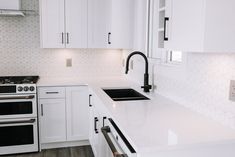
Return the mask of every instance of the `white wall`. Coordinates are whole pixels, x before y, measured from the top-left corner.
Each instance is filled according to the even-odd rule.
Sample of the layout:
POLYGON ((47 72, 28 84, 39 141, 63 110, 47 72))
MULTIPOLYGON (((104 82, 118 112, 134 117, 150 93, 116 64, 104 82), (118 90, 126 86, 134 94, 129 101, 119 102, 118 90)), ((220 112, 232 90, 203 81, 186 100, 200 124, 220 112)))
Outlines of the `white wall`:
MULTIPOLYGON (((157 63, 157 61, 151 61, 149 73, 154 75, 149 79, 153 78, 153 82, 157 87, 154 92, 158 93, 171 99, 193 110, 197 111, 214 119, 222 123, 235 129, 235 102, 228 100, 229 94, 229 84, 231 79, 235 79, 235 54, 207 54, 189 53, 185 53, 185 59, 183 65, 173 66, 168 66, 161 64, 157 63)), ((144 64, 143 59, 138 57, 134 57, 134 70, 130 71, 129 78, 137 82, 142 85, 143 83, 144 64)), ((124 59, 127 54, 129 52, 124 52, 124 59)))
MULTIPOLYGON (((7 75, 39 75, 42 77, 93 77, 120 76, 121 74, 122 53, 118 50, 105 50, 83 49, 40 49, 39 15, 29 15, 25 17, 0 17, 0 76, 7 75), (65 67, 66 61, 65 63, 66 58, 72 58, 73 66, 74 67, 68 68, 65 67)), ((22 0, 22 9, 30 9, 37 10, 37 14, 39 7, 38 0, 22 0)))

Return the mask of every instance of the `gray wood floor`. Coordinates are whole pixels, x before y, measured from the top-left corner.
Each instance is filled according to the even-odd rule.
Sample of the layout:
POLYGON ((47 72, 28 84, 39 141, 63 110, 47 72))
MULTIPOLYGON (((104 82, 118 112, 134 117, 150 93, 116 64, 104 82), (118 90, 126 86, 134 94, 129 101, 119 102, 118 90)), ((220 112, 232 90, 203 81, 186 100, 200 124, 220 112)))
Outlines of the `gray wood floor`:
POLYGON ((78 146, 80 147, 63 148, 53 149, 43 150, 43 151, 39 153, 25 154, 17 155, 3 156, 6 157, 94 157, 92 151, 91 147, 89 146, 78 146))

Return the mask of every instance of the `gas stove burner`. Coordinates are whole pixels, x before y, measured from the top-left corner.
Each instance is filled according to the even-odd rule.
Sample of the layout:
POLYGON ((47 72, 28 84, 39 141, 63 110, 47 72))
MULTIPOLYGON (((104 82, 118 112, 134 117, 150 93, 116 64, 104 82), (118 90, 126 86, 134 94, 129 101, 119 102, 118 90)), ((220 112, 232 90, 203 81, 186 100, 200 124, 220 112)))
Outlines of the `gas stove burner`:
POLYGON ((33 84, 37 83, 37 82, 39 78, 39 76, 2 76, 4 77, 0 77, 0 84, 33 84))

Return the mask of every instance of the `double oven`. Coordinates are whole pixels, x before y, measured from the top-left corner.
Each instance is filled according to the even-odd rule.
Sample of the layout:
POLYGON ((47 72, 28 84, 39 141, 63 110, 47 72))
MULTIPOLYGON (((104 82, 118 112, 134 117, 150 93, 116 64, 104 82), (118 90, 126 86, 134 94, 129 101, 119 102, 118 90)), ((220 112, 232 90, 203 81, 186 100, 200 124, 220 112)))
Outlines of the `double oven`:
POLYGON ((33 152, 39 152, 39 146, 38 123, 37 102, 36 85, 34 84, 26 84, 22 85, 0 85, 0 155, 15 154, 33 152))

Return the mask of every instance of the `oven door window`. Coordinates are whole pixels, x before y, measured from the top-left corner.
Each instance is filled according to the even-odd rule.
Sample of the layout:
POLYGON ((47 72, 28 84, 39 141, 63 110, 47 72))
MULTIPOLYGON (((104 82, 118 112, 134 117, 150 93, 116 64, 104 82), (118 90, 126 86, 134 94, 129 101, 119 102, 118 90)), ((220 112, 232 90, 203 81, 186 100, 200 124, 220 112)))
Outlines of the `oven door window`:
POLYGON ((34 144, 34 136, 33 125, 23 125, 19 126, 7 126, 1 127, 0 125, 0 146, 14 146, 21 145, 34 144))
POLYGON ((0 115, 8 115, 25 114, 32 114, 33 111, 32 106, 32 101, 27 101, 23 102, 1 102, 0 105, 0 115))

